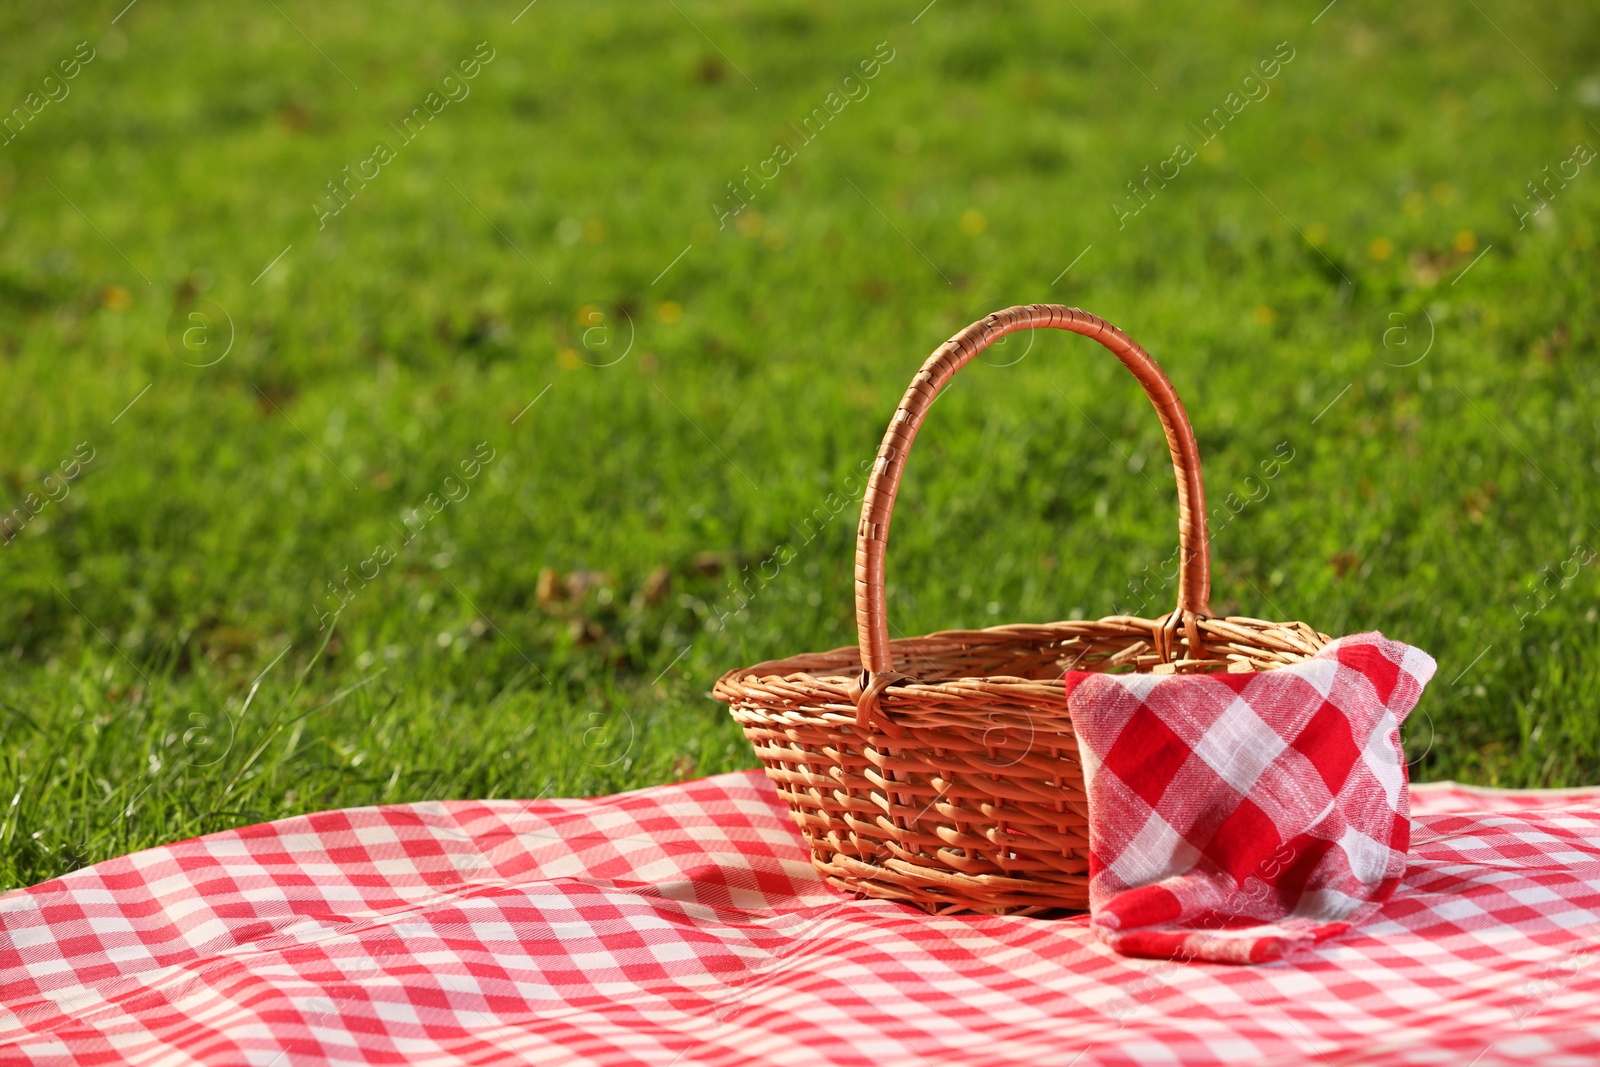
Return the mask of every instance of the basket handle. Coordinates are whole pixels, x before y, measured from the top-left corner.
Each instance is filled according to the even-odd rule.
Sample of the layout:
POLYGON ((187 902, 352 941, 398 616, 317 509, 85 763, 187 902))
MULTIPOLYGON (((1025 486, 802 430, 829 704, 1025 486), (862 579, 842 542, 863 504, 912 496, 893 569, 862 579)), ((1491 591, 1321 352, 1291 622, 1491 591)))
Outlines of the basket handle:
MULTIPOLYGON (((930 356, 909 386, 886 431, 864 494, 856 555, 856 610, 861 660, 866 672, 858 704, 864 718, 885 686, 904 676, 894 671, 885 606, 884 565, 890 521, 903 467, 915 435, 941 388, 976 355, 1008 333, 1042 327, 1062 329, 1094 338, 1112 352, 1135 376, 1148 395, 1163 426, 1176 474, 1182 561, 1178 577, 1177 608, 1162 629, 1175 630, 1180 619, 1192 642, 1199 640, 1197 619, 1211 616, 1207 521, 1198 450, 1185 409, 1158 363, 1124 333, 1093 314, 1059 305, 1037 304, 999 310, 959 332, 930 356)), ((1164 662, 1176 655, 1175 642, 1157 642, 1164 662)))

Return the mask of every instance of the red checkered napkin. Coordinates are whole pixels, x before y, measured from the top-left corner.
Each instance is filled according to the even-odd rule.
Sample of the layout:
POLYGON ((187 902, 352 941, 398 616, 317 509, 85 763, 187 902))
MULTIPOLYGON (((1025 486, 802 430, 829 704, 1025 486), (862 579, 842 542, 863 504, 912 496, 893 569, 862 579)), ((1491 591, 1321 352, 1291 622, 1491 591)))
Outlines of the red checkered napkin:
POLYGON ((1339 638, 1309 660, 1270 671, 1229 675, 1067 674, 1069 706, 1082 755, 1089 804, 1091 925, 1102 940, 1125 955, 1232 963, 1259 963, 1338 934, 1376 912, 1391 895, 1405 870, 1410 828, 1406 767, 1398 729, 1436 669, 1429 655, 1374 632, 1339 638))

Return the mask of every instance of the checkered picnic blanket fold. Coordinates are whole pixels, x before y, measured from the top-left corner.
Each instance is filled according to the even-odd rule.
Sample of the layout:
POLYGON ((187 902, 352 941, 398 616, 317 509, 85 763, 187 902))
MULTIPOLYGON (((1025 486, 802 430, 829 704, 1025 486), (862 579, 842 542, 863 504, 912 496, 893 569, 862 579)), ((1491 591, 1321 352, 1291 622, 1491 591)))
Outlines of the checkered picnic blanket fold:
POLYGON ((1086 779, 1090 834, 1090 900, 1094 931, 1117 951, 1138 956, 1255 964, 1334 936, 1376 912, 1401 881, 1409 842, 1407 775, 1399 728, 1436 668, 1426 653, 1370 632, 1338 639, 1308 660, 1260 673, 1167 675, 1070 672, 1065 681, 1086 779))
POLYGON ((743 1067, 933 1063, 967 1067, 1162 1064, 1588 1064, 1600 1059, 1600 791, 1504 798, 1449 786, 1414 790, 1413 846, 1403 884, 1373 920, 1290 958, 1250 968, 1125 958, 1097 940, 1083 919, 928 914, 888 902, 851 899, 828 890, 813 871, 787 811, 759 770, 592 800, 423 803, 322 813, 231 831, 122 857, 0 898, 0 1064, 63 1065, 555 1064, 743 1067))

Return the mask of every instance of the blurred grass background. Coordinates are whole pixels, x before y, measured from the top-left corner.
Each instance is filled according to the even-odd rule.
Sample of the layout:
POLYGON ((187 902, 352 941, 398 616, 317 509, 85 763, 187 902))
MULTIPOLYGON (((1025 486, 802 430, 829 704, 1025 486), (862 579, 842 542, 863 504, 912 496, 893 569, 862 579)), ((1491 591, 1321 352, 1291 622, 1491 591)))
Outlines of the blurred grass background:
MULTIPOLYGON (((1441 671, 1405 730, 1414 776, 1532 787, 1600 780, 1595 252, 1600 173, 1577 146, 1600 146, 1600 13, 1580 5, 1179 5, 663 3, 191 4, 116 0, 0 12, 0 107, 25 109, 0 150, 0 506, 23 517, 0 548, 0 888, 30 883, 137 847, 306 810, 424 798, 595 794, 754 764, 708 687, 729 666, 852 642, 853 487, 909 377, 937 343, 991 309, 1037 300, 1078 304, 1119 324, 1164 363, 1197 427, 1215 520, 1215 608, 1348 631, 1377 628, 1432 652, 1441 671), (796 155, 719 229, 731 183, 764 166, 781 141, 796 155), (327 184, 363 166, 382 141, 394 155, 332 215, 327 184), (1198 157, 1136 201, 1129 190, 1183 141, 1198 157), (395 128, 433 93, 455 95, 408 144, 395 128), (793 127, 856 86, 809 144, 793 127), (1218 107, 1229 121, 1207 146, 1194 129, 1218 107), (94 54, 68 82, 60 74, 82 41, 94 54), (1268 82, 1256 64, 1292 53, 1268 82), (458 63, 492 54, 467 81, 458 63)), ((929 420, 906 480, 889 558, 898 632, 1167 609, 1175 520, 1159 425, 1134 384, 1096 345, 1043 335, 1012 338, 965 371, 929 420)))

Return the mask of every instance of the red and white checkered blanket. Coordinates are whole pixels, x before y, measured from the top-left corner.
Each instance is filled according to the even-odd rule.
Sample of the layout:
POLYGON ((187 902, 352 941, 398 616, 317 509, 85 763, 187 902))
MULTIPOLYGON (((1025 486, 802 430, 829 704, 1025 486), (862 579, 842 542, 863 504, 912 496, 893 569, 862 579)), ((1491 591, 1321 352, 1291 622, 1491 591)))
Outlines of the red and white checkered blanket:
POLYGON ((1092 928, 1110 946, 1132 956, 1256 964, 1335 936, 1376 913, 1397 887, 1406 868, 1410 826, 1405 759, 1399 728, 1436 669, 1431 656, 1376 633, 1362 633, 1334 641, 1311 658, 1270 671, 1235 674, 1114 674, 1069 671, 1066 677, 1071 715, 1081 751, 1088 798, 1092 928))
POLYGON ((1578 1064, 1600 1059, 1600 790, 1508 795, 1434 786, 1414 790, 1412 849, 1402 885, 1373 920, 1292 957, 1252 968, 1120 957, 1092 934, 1085 919, 929 915, 889 902, 848 899, 825 888, 810 868, 789 816, 760 772, 750 771, 599 799, 429 803, 324 813, 218 834, 105 862, 0 899, 0 1064, 216 1064, 291 1067, 314 1063, 768 1065, 951 1063, 969 1065, 1280 1063, 1578 1064))

